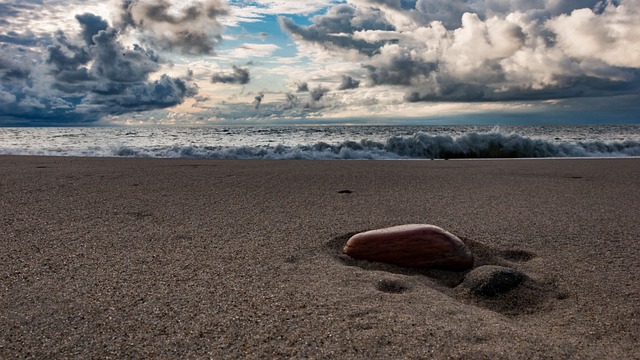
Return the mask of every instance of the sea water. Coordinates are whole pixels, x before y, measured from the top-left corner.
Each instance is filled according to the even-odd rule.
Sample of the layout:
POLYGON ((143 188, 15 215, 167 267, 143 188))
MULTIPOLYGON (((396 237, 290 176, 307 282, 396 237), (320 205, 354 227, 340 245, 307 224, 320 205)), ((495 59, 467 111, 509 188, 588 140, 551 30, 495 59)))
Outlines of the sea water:
POLYGON ((170 127, 0 128, 0 155, 26 155, 108 157, 188 158, 234 159, 441 159, 468 158, 529 158, 552 157, 640 157, 640 125, 592 125, 546 126, 511 126, 497 127, 475 126, 240 126, 170 127))

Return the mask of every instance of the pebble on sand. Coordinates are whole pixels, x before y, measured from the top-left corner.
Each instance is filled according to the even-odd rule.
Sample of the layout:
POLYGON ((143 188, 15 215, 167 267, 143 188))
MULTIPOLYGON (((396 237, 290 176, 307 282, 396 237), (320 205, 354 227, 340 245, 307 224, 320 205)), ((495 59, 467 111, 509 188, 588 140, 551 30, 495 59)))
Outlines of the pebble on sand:
POLYGON ((473 266, 474 258, 470 251, 461 239, 437 226, 421 224, 410 224, 368 231, 354 235, 347 242, 342 251, 347 255, 354 258, 387 263, 404 267, 415 268, 419 267, 448 269, 453 270, 466 270, 473 266))
POLYGON ((475 295, 483 297, 493 297, 509 291, 517 287, 528 278, 524 273, 513 269, 500 266, 488 265, 475 268, 465 276, 464 280, 460 286, 466 288, 475 295))

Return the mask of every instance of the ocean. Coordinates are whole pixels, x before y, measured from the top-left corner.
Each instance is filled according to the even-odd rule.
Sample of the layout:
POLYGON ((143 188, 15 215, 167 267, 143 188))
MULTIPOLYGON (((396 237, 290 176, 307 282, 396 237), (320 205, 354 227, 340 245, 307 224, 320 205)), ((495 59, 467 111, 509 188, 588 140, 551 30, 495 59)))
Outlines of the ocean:
POLYGON ((103 157, 244 159, 316 159, 321 160, 344 159, 446 159, 473 158, 640 157, 640 125, 546 125, 540 126, 264 126, 150 127, 134 127, 0 128, 0 155, 15 155, 103 157))

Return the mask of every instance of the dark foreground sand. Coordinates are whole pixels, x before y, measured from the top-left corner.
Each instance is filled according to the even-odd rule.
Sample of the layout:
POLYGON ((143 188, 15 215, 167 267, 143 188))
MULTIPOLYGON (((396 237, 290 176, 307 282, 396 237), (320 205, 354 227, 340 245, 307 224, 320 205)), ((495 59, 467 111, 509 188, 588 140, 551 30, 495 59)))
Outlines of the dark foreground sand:
POLYGON ((570 358, 617 359, 640 358, 640 159, 455 161, 239 161, 0 157, 0 358, 323 358, 570 358), (523 286, 495 298, 478 298, 456 286, 464 275, 442 271, 407 270, 343 258, 338 251, 350 233, 406 223, 429 223, 441 226, 463 238, 477 255, 476 264, 499 264, 523 271, 531 278, 523 286))

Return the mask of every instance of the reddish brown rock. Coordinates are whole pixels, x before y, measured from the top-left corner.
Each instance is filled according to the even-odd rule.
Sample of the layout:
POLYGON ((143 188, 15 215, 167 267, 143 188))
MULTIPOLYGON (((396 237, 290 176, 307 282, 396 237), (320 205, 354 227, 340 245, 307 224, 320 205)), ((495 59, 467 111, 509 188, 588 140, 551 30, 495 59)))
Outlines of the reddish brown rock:
POLYGON ((405 267, 417 267, 440 268, 455 270, 464 270, 473 267, 473 256, 465 244, 456 236, 436 226, 431 225, 411 224, 369 231, 357 234, 350 238, 343 249, 345 254, 354 258, 387 263, 405 267))

